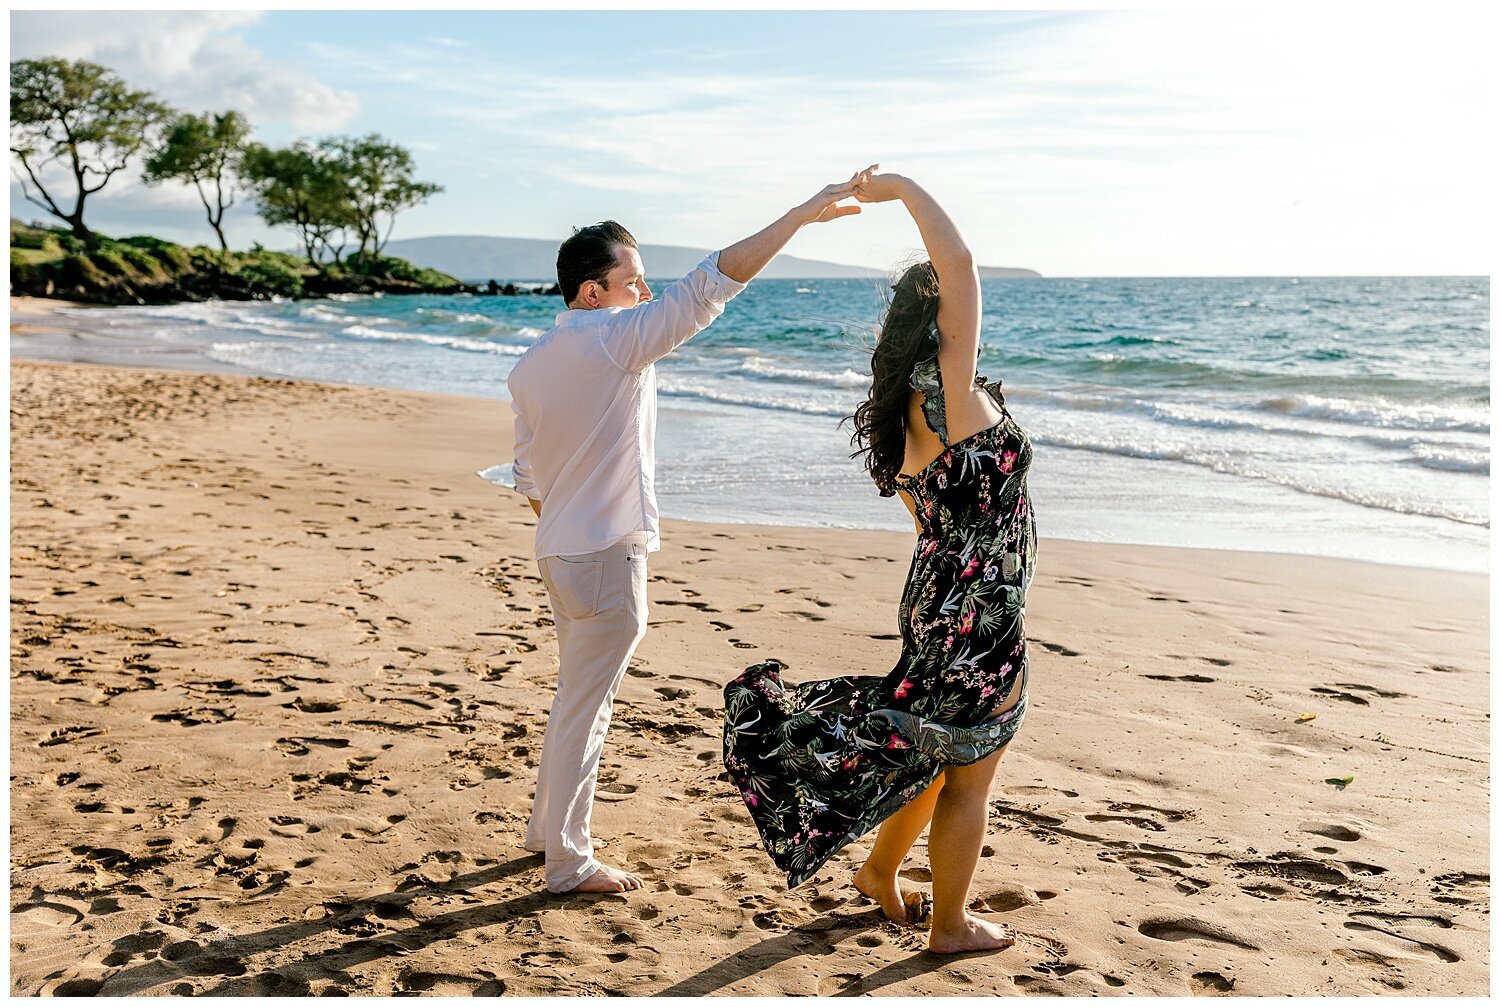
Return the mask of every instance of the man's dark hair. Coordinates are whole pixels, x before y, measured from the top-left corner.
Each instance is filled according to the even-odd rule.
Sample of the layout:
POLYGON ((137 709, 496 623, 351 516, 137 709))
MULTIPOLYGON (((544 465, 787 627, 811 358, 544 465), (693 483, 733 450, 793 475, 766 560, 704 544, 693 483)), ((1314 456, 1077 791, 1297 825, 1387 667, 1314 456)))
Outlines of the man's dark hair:
POLYGON ((638 248, 636 240, 623 226, 611 219, 593 225, 574 229, 572 236, 563 242, 559 248, 556 263, 558 283, 565 305, 572 302, 584 282, 592 280, 608 288, 605 277, 618 264, 617 245, 638 248))

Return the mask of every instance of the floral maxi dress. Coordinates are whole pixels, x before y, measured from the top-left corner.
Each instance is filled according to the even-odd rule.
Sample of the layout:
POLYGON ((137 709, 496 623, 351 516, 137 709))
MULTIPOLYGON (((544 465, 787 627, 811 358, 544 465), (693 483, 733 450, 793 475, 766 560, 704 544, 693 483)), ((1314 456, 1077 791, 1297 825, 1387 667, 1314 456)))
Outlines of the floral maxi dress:
POLYGON ((920 528, 899 611, 903 653, 886 675, 854 676, 790 685, 781 680, 782 663, 773 660, 749 667, 725 688, 724 760, 772 859, 793 888, 809 878, 842 847, 870 831, 930 786, 947 765, 971 765, 1008 744, 1025 714, 1028 659, 1023 620, 1026 589, 1034 573, 1036 538, 1026 478, 1033 452, 1028 438, 1007 412, 997 386, 975 377, 1003 409, 1000 423, 949 445, 933 331, 934 355, 914 367, 911 386, 924 393, 923 414, 947 450, 915 476, 899 475, 895 485, 913 498, 920 528), (990 715, 1015 693, 1019 701, 999 717, 990 715))

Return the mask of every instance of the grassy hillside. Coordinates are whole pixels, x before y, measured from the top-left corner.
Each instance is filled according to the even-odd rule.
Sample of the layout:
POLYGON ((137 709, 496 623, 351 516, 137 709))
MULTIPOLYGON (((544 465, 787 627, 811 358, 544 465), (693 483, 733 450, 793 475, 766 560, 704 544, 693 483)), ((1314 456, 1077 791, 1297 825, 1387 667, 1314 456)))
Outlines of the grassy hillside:
POLYGON ((358 273, 330 264, 320 269, 301 257, 267 250, 222 253, 204 246, 186 247, 149 236, 103 238, 91 249, 65 229, 30 225, 11 220, 11 293, 111 304, 167 303, 213 299, 244 300, 325 296, 334 293, 455 293, 472 289, 447 274, 414 266, 403 259, 382 258, 368 264, 358 273))

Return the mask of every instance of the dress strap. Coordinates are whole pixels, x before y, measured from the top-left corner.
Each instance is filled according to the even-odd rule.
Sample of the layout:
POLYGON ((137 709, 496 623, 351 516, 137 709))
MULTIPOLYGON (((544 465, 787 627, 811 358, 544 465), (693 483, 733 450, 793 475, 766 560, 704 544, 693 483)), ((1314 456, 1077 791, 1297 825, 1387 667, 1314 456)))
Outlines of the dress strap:
POLYGON ((1001 387, 1003 383, 999 380, 992 380, 981 374, 976 374, 975 382, 976 386, 984 389, 1001 409, 1005 411, 1005 399, 1001 387))
MULTIPOLYGON (((941 338, 935 322, 930 325, 926 338, 928 352, 914 365, 909 382, 911 388, 923 394, 922 410, 927 424, 945 447, 951 446, 946 425, 946 412, 941 370, 938 359, 941 338)), ((975 373, 974 385, 988 392, 997 405, 1004 411, 1005 401, 999 380, 992 381, 985 376, 975 373)))
POLYGON ((923 395, 922 409, 927 424, 945 447, 949 446, 941 371, 938 360, 938 353, 940 345, 940 335, 935 322, 930 325, 926 338, 928 352, 917 361, 913 368, 909 381, 910 387, 923 395))

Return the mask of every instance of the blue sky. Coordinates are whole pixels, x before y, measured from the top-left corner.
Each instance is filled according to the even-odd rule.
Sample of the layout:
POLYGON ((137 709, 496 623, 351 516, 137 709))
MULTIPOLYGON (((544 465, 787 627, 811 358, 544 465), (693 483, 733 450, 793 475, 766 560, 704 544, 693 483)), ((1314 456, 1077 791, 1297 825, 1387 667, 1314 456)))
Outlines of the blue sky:
MULTIPOLYGON (((1473 23, 1425 15, 1421 21, 1266 11, 1235 14, 950 12, 463 12, 359 11, 12 13, 12 57, 48 55, 95 59, 185 109, 242 109, 264 142, 377 131, 413 150, 421 176, 447 190, 401 218, 395 235, 490 234, 561 239, 571 225, 614 216, 647 242, 716 247, 748 234, 824 184, 874 160, 923 182, 949 208, 984 264, 1029 266, 1049 275, 1214 275, 1486 272, 1494 202, 1488 132, 1494 116, 1480 32, 1473 23)), ((92 198, 90 223, 108 233, 152 232, 184 240, 209 240, 195 196, 181 187, 146 188, 129 180, 92 198)), ((898 206, 868 206, 862 216, 804 231, 789 250, 795 254, 886 267, 919 246, 918 233, 898 206)), ((230 242, 290 246, 290 234, 266 231, 246 204, 229 212, 230 242)), ((12 214, 37 216, 11 184, 12 214)))

